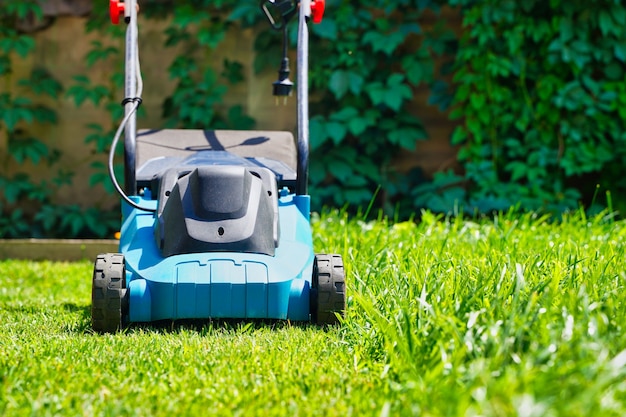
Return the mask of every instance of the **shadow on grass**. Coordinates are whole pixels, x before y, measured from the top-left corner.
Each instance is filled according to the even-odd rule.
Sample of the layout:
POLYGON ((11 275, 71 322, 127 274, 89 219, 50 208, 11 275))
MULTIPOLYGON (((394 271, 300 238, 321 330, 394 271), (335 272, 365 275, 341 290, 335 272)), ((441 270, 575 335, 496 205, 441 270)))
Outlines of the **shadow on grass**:
POLYGON ((24 304, 20 303, 14 304, 9 303, 1 306, 2 311, 14 317, 11 318, 19 322, 25 322, 34 323, 35 326, 47 327, 51 324, 57 324, 61 333, 78 334, 82 334, 91 332, 91 306, 65 302, 60 304, 54 303, 24 304), (27 318, 32 315, 34 318, 27 318))
POLYGON ((74 334, 84 334, 91 333, 91 305, 78 305, 74 303, 63 303, 61 306, 66 312, 76 316, 76 320, 70 323, 69 322, 63 323, 62 330, 67 333, 74 334))
MULTIPOLYGON (((138 332, 148 332, 158 334, 171 334, 186 331, 194 332, 200 335, 210 335, 219 332, 235 332, 242 334, 263 329, 274 331, 289 328, 312 329, 324 332, 334 327, 330 326, 320 326, 310 322, 267 319, 181 319, 179 320, 163 320, 151 322, 127 324, 119 333, 124 334, 138 332)), ((91 328, 91 306, 72 303, 63 303, 60 307, 75 318, 62 324, 62 331, 71 334, 98 334, 91 328)), ((28 313, 41 313, 42 309, 24 306, 28 313)))
POLYGON ((196 332, 200 335, 209 335, 219 332, 235 332, 243 334, 257 330, 265 329, 274 331, 289 328, 312 329, 326 332, 327 326, 319 326, 309 322, 295 322, 284 320, 256 319, 182 319, 180 320, 164 320, 146 323, 132 323, 123 330, 126 332, 131 332, 136 330, 140 330, 163 334, 169 334, 184 331, 196 332))
POLYGON ((78 314, 82 316, 90 316, 91 307, 88 305, 79 305, 75 303, 63 303, 59 304, 53 303, 26 304, 18 303, 14 304, 8 303, 1 306, 2 310, 13 313, 22 314, 40 314, 48 312, 52 312, 59 309, 65 312, 73 314, 78 314))
MULTIPOLYGON (((145 323, 132 323, 124 327, 119 333, 123 334, 143 331, 158 334, 172 334, 184 331, 193 332, 203 336, 226 332, 234 332, 243 334, 262 329, 274 331, 290 328, 311 329, 322 331, 326 331, 332 327, 318 325, 308 322, 296 322, 285 320, 255 319, 183 319, 179 320, 163 320, 145 323)), ((61 304, 47 304, 34 305, 30 304, 4 305, 2 310, 17 315, 30 315, 59 317, 60 332, 72 335, 96 335, 91 326, 91 305, 78 304, 66 302, 61 304)))

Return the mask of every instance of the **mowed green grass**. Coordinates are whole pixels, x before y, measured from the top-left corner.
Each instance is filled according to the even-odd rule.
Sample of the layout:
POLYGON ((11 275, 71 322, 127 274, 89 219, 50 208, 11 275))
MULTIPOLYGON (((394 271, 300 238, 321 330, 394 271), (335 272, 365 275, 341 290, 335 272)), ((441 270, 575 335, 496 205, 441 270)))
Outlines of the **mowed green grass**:
POLYGON ((290 323, 229 322, 171 323, 157 327, 135 326, 115 335, 100 335, 90 332, 91 262, 69 263, 0 261, 0 415, 163 415, 249 415, 494 416, 626 416, 626 292, 626 223, 601 215, 588 219, 579 213, 556 222, 533 215, 505 215, 482 221, 438 218, 426 213, 421 222, 392 224, 386 221, 349 220, 339 212, 314 219, 316 252, 342 253, 347 268, 348 314, 341 327, 326 328, 290 323))

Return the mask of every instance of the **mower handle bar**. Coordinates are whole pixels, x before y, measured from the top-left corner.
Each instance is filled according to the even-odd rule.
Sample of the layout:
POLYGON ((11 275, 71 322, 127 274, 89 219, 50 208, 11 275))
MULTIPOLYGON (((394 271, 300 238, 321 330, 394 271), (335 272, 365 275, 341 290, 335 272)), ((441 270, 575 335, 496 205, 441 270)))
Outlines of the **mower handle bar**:
POLYGON ((137 11, 137 0, 126 0, 124 10, 125 22, 127 22, 127 27, 125 41, 125 92, 124 107, 125 115, 128 119, 124 129, 124 188, 127 195, 137 195, 136 176, 136 142, 137 132, 136 113, 137 107, 134 102, 128 99, 137 98, 137 80, 139 73, 137 11))
MULTIPOLYGON (((126 0, 124 10, 125 20, 127 24, 125 43, 125 93, 124 106, 126 123, 124 127, 124 172, 125 176, 124 189, 127 196, 137 194, 136 175, 136 149, 137 127, 136 119, 137 101, 142 100, 138 96, 139 63, 138 52, 137 0, 126 0)), ((299 5, 298 34, 297 63, 297 151, 298 149, 296 190, 296 195, 306 195, 308 191, 309 149, 309 114, 308 91, 308 69, 309 35, 307 23, 307 19, 311 14, 311 0, 300 0, 299 5)))

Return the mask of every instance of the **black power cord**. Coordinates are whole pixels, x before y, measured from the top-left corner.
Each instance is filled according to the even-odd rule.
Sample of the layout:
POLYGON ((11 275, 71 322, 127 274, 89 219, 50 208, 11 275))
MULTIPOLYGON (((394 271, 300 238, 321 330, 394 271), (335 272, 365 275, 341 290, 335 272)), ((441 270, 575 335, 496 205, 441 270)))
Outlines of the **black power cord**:
POLYGON ((292 90, 294 84, 289 78, 290 70, 289 66, 288 49, 288 34, 287 27, 285 24, 282 29, 283 31, 283 55, 280 68, 278 72, 279 76, 278 80, 273 83, 273 95, 277 97, 285 97, 291 96, 292 90))
POLYGON ((273 95, 277 97, 287 97, 291 96, 294 83, 289 78, 290 73, 288 53, 288 34, 287 25, 289 21, 296 13, 298 9, 298 1, 288 0, 261 0, 261 8, 265 14, 270 24, 274 30, 282 30, 283 34, 283 51, 281 64, 278 73, 278 80, 273 83, 273 95))

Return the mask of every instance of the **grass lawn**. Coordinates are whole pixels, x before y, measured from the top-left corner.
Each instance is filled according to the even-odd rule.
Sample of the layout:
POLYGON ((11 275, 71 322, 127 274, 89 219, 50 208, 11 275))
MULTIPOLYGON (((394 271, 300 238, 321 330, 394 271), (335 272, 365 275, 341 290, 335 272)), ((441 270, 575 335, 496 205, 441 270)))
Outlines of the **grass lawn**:
POLYGON ((90 331, 91 262, 67 263, 0 261, 0 415, 111 415, 211 415, 438 416, 626 416, 626 223, 599 216, 588 219, 578 213, 557 224, 532 215, 505 215, 485 221, 449 220, 426 214, 419 224, 352 220, 335 213, 314 220, 316 252, 341 252, 346 265, 350 309, 341 327, 326 328, 290 323, 225 322, 168 324, 164 327, 133 326, 120 335, 96 335, 90 331))

